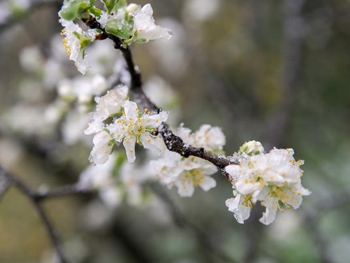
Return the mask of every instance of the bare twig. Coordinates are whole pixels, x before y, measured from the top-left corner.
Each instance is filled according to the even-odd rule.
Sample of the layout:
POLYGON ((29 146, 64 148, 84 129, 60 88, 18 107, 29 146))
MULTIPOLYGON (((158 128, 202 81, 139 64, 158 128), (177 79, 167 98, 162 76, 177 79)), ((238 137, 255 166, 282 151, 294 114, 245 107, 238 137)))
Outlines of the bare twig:
POLYGON ((44 191, 40 190, 37 192, 32 193, 33 197, 36 201, 40 201, 52 198, 60 197, 70 195, 92 194, 96 192, 97 191, 91 188, 84 188, 80 185, 78 184, 74 184, 72 185, 68 185, 57 188, 52 190, 46 191, 47 190, 44 191))

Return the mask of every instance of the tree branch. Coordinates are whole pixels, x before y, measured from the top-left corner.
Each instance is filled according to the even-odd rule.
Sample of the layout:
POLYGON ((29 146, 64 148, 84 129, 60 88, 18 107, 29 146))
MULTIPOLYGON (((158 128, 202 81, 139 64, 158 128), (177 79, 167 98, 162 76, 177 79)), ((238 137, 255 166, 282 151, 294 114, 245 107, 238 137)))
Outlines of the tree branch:
POLYGON ((91 194, 97 193, 96 192, 96 190, 90 188, 86 188, 80 187, 82 186, 78 184, 74 184, 72 185, 68 185, 57 188, 49 191, 45 190, 40 190, 37 192, 32 193, 33 198, 37 201, 39 202, 46 199, 60 197, 70 195, 91 194))

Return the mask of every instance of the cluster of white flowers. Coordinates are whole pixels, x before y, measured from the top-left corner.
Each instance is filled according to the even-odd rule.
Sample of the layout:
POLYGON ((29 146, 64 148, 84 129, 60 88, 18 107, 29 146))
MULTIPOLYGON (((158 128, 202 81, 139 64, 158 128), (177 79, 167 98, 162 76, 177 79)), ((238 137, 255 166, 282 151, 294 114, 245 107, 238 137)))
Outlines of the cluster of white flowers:
POLYGON ((127 157, 129 162, 134 162, 136 158, 135 153, 135 144, 137 143, 147 149, 149 149, 158 154, 161 154, 165 148, 164 142, 157 136, 152 134, 161 123, 167 120, 168 113, 164 111, 151 115, 148 109, 140 110, 135 102, 127 100, 127 86, 121 86, 109 92, 101 98, 96 99, 97 105, 97 109, 92 115, 92 120, 85 132, 87 134, 97 133, 93 140, 94 146, 89 159, 96 164, 102 164, 106 162, 112 150, 114 145, 122 142, 126 150, 127 157), (104 121, 111 117, 113 121, 108 124, 104 121))
MULTIPOLYGON (((159 180, 170 188, 175 185, 178 189, 178 195, 185 197, 189 197, 193 195, 196 186, 200 186, 204 191, 208 191, 216 186, 216 182, 210 175, 214 174, 217 170, 216 166, 215 166, 209 162, 199 158, 191 156, 188 158, 182 158, 179 154, 166 150, 162 158, 151 162, 150 164, 156 176, 159 180)), ((225 143, 225 137, 220 128, 207 125, 202 125, 198 131, 192 134, 191 130, 182 126, 178 130, 178 135, 182 138, 185 143, 199 147, 203 147, 207 150, 212 152, 221 151, 225 143)))
POLYGON ((300 168, 304 161, 295 161, 293 149, 273 149, 268 153, 264 153, 260 143, 253 141, 245 144, 241 147, 242 157, 239 165, 228 165, 225 169, 232 179, 233 191, 234 198, 230 198, 226 202, 229 211, 233 212, 236 219, 240 224, 250 217, 250 211, 257 201, 260 201, 261 205, 265 206, 266 210, 259 221, 267 225, 271 223, 275 220, 277 209, 283 211, 292 207, 296 209, 301 205, 303 195, 309 195, 310 191, 302 187, 301 182, 301 177, 304 173, 300 168), (242 153, 246 150, 245 154, 242 153))
MULTIPOLYGON (((157 128, 168 119, 168 112, 151 113, 148 109, 140 109, 136 103, 129 100, 127 87, 132 79, 122 63, 116 63, 114 69, 114 80, 105 78, 97 73, 104 72, 103 68, 95 70, 95 74, 84 79, 64 80, 58 83, 58 92, 62 100, 68 102, 76 101, 88 108, 93 106, 93 96, 102 96, 95 97, 96 109, 91 115, 91 121, 84 133, 89 135, 94 134, 93 145, 89 160, 97 166, 91 166, 82 174, 80 182, 83 186, 98 188, 103 201, 113 206, 119 203, 126 194, 130 196, 129 203, 138 204, 142 198, 141 185, 150 174, 171 189, 175 185, 181 197, 191 197, 198 186, 207 192, 216 186, 216 181, 210 176, 217 172, 217 167, 208 161, 192 156, 185 158, 178 154, 167 150, 164 142, 157 132, 157 128), (140 174, 135 165, 135 149, 136 143, 162 157, 148 162, 148 166, 140 174), (115 147, 121 144, 125 147, 126 155, 120 163, 112 153, 115 147), (115 88, 113 83, 124 83, 115 88)), ((226 205, 240 224, 249 218, 251 209, 258 202, 267 209, 260 220, 263 224, 271 224, 275 219, 277 211, 292 208, 296 209, 301 205, 303 195, 309 195, 310 191, 302 187, 300 178, 303 172, 300 168, 304 161, 295 161, 293 149, 274 149, 266 154, 260 142, 252 141, 242 145, 238 152, 234 154, 231 163, 240 163, 226 166, 224 170, 233 187, 233 198, 226 200, 226 205)), ((64 46, 71 60, 75 61, 78 70, 85 75, 90 65, 85 51, 89 44, 99 38, 98 34, 107 34, 119 38, 123 49, 132 43, 142 43, 161 38, 169 38, 173 35, 170 30, 156 25, 153 16, 153 9, 149 3, 142 7, 133 3, 128 5, 125 1, 102 1, 106 10, 101 10, 93 5, 95 1, 81 0, 70 1, 66 0, 60 12, 60 22, 64 28, 61 34, 65 36, 64 46), (75 19, 89 20, 94 19, 99 28, 83 30, 77 23, 75 19)), ((204 148, 207 152, 218 155, 224 155, 223 149, 226 139, 220 128, 206 124, 200 127, 195 133, 181 125, 176 133, 185 143, 184 147, 192 146, 204 148)), ((202 19, 212 14, 209 9, 203 9, 202 19)), ((189 7, 200 4, 198 0, 188 2, 189 7)), ((217 3, 213 1, 212 7, 217 7, 217 3)), ((163 96, 160 101, 165 102, 163 96)))
MULTIPOLYGON (((156 25, 153 16, 153 10, 150 4, 147 4, 141 8, 139 5, 132 3, 128 5, 121 6, 116 10, 111 9, 106 11, 93 7, 95 11, 98 10, 94 17, 98 23, 100 23, 107 33, 118 37, 122 40, 125 46, 134 42, 143 43, 165 37, 169 39, 173 35, 169 29, 156 25)), ((65 1, 64 5, 59 13, 60 19, 59 21, 64 28, 61 34, 66 37, 63 40, 65 48, 69 56, 69 59, 74 61, 79 71, 84 75, 89 68, 88 58, 85 51, 88 45, 95 40, 95 37, 99 32, 94 29, 83 30, 79 25, 73 22, 74 18, 79 17, 79 7, 77 11, 76 9, 79 3, 85 6, 86 12, 88 16, 92 15, 87 11, 92 3, 83 0, 74 2, 65 1), (70 17, 75 13, 77 17, 70 17)))

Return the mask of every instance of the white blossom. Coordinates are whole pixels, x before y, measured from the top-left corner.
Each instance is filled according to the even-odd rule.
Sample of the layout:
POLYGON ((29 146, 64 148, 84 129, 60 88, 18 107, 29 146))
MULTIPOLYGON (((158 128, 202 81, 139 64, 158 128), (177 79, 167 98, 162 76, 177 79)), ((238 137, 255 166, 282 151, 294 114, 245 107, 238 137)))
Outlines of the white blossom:
POLYGON ((250 198, 252 196, 248 195, 243 195, 235 193, 235 198, 231 198, 226 200, 226 207, 227 205, 229 212, 233 212, 234 216, 238 223, 243 224, 245 220, 249 218, 251 209, 253 205, 250 198))
POLYGON ((96 107, 96 111, 92 113, 92 122, 89 123, 89 127, 85 130, 85 134, 91 134, 99 132, 106 125, 102 122, 107 119, 107 118, 116 114, 121 111, 122 104, 126 98, 128 93, 128 88, 125 86, 120 86, 116 88, 118 89, 108 91, 106 95, 99 97, 95 98, 96 103, 97 103, 96 107))
POLYGON ((86 46, 81 46, 83 42, 85 45, 89 42, 93 41, 95 36, 95 31, 93 30, 83 31, 81 27, 73 22, 61 18, 59 21, 64 28, 62 31, 61 35, 66 36, 63 40, 65 49, 66 49, 68 56, 69 54, 69 59, 74 61, 77 68, 80 73, 85 74, 89 67, 89 62, 86 57, 85 50, 86 46))
POLYGON ((233 192, 235 198, 228 199, 226 204, 231 212, 233 212, 238 222, 241 223, 249 217, 249 211, 256 202, 260 201, 262 205, 267 208, 260 220, 262 223, 267 225, 271 223, 275 220, 277 209, 283 211, 292 207, 296 209, 301 205, 303 195, 310 195, 310 191, 302 187, 301 182, 301 177, 304 173, 300 168, 304 161, 295 161, 293 149, 275 149, 266 154, 262 153, 255 155, 242 158, 239 165, 230 165, 225 168, 226 172, 231 176, 234 191, 233 192))
POLYGON ((106 128, 113 134, 114 139, 118 142, 123 142, 126 151, 127 157, 129 162, 134 162, 136 157, 135 154, 135 144, 137 143, 143 146, 144 148, 149 149, 158 154, 161 154, 164 149, 164 145, 163 141, 156 136, 150 134, 163 122, 167 120, 168 114, 167 112, 163 111, 158 114, 149 115, 147 111, 142 112, 138 108, 137 103, 130 101, 125 101, 123 104, 124 113, 120 118, 116 119, 117 120, 106 128))
MULTIPOLYGON (((196 187, 201 187, 204 191, 208 191, 216 186, 216 181, 210 176, 218 170, 215 166, 209 162, 196 157, 183 158, 177 153, 166 151, 160 160, 152 161, 150 165, 159 180, 170 188, 175 185, 178 189, 179 196, 188 197, 192 196, 196 187)), ((177 133, 185 143, 198 147, 203 147, 212 151, 222 150, 222 148, 225 143, 225 137, 220 128, 209 125, 202 125, 198 131, 194 133, 189 129, 181 125, 178 130, 177 133)))
POLYGON ((142 41, 148 42, 148 41, 166 37, 169 39, 173 36, 170 30, 166 28, 164 28, 155 24, 153 16, 153 10, 150 4, 146 4, 140 9, 138 9, 132 13, 134 18, 134 35, 136 35, 136 38, 142 41))
POLYGON ((216 182, 210 175, 214 174, 217 170, 214 165, 206 161, 196 157, 183 158, 179 154, 166 150, 162 158, 151 162, 150 164, 156 177, 170 188, 175 185, 178 190, 178 194, 183 197, 188 197, 192 196, 196 187, 201 187, 204 191, 208 191, 216 186, 216 182))
POLYGON ((194 134, 194 145, 197 145, 203 147, 208 151, 222 150, 224 145, 226 144, 226 140, 225 136, 219 127, 213 127, 208 124, 206 124, 201 126, 199 130, 194 134))
POLYGON ((215 173, 217 169, 214 165, 204 160, 194 157, 190 157, 185 159, 181 162, 183 169, 182 173, 178 177, 174 182, 174 183, 178 190, 179 195, 185 197, 189 197, 193 195, 195 187, 201 187, 204 191, 208 191, 216 186, 216 182, 213 178, 209 176, 215 173))
POLYGON ((182 138, 185 143, 190 144, 197 147, 203 147, 208 151, 212 151, 214 152, 219 150, 221 151, 226 142, 225 136, 219 127, 214 127, 208 124, 203 124, 199 130, 193 133, 190 129, 185 127, 181 125, 178 130, 178 135, 182 138))
POLYGON ((93 141, 94 146, 91 152, 90 157, 90 161, 96 164, 97 165, 103 164, 108 160, 109 156, 111 153, 114 143, 113 144, 113 139, 109 133, 103 130, 99 132, 94 136, 93 141))

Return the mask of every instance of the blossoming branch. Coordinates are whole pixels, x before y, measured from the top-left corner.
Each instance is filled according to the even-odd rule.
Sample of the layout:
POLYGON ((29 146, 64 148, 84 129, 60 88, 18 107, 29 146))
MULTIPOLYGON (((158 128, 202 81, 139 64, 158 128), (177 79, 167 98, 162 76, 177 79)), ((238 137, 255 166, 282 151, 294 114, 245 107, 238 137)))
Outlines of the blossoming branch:
POLYGON ((216 187, 216 182, 212 175, 219 171, 227 178, 233 189, 233 197, 226 200, 227 209, 233 213, 238 223, 242 223, 249 218, 251 210, 258 201, 266 209, 260 221, 267 225, 274 221, 278 210, 283 211, 292 208, 296 209, 301 205, 302 197, 311 193, 301 185, 302 171, 300 167, 304 162, 294 160, 294 149, 273 149, 267 154, 260 142, 252 141, 244 143, 237 152, 231 151, 231 155, 226 155, 223 149, 226 143, 225 135, 221 129, 207 124, 202 125, 197 132, 193 132, 182 124, 173 132, 166 123, 172 112, 157 106, 146 96, 142 88, 141 76, 132 59, 130 45, 141 44, 162 38, 170 39, 172 35, 170 30, 155 24, 152 6, 148 3, 142 7, 134 3, 129 4, 124 0, 102 0, 103 9, 96 7, 94 0, 66 0, 59 13, 64 45, 70 60, 74 61, 79 72, 89 77, 89 69, 94 66, 90 59, 94 54, 90 48, 94 42, 109 39, 113 45, 123 53, 124 63, 117 62, 114 68, 114 81, 103 80, 94 88, 89 96, 94 96, 94 100, 82 100, 84 104, 88 101, 92 106, 91 120, 84 132, 88 135, 94 134, 93 145, 89 160, 95 165, 88 167, 82 175, 79 184, 99 189, 101 197, 109 205, 119 204, 123 197, 135 205, 143 201, 140 192, 143 184, 148 180, 158 181, 169 188, 176 187, 179 195, 183 197, 191 197, 198 185, 204 192, 216 187), (142 155, 141 150, 137 145, 149 150, 149 153, 142 155), (136 160, 139 155, 143 161, 142 169, 136 160), (125 147, 125 152, 121 152, 121 144, 125 147))

